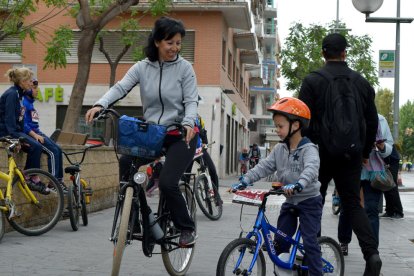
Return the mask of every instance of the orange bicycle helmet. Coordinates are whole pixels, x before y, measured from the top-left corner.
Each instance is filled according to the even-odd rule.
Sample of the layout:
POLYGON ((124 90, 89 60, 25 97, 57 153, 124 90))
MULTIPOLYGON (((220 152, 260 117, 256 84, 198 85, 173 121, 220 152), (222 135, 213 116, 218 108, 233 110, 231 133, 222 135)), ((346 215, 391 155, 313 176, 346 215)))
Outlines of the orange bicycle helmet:
POLYGON ((293 121, 297 120, 301 122, 302 126, 307 127, 311 118, 311 114, 309 109, 307 105, 299 99, 291 97, 284 97, 276 102, 270 107, 266 110, 273 112, 273 114, 280 114, 286 116, 289 120, 293 121))

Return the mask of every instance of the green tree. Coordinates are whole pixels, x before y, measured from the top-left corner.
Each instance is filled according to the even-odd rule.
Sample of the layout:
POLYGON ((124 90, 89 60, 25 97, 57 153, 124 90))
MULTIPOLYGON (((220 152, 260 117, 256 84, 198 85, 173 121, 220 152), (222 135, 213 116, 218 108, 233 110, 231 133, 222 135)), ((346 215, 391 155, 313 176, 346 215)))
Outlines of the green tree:
MULTIPOLYGON (((38 32, 37 26, 54 17, 61 14, 68 7, 68 2, 64 0, 46 0, 42 1, 34 0, 25 0, 21 1, 11 0, 0 0, 0 42, 8 37, 18 37, 22 40, 29 36, 34 41, 36 41, 36 36, 38 32), (36 21, 28 21, 24 19, 37 11, 40 5, 45 5, 48 7, 56 7, 51 10, 41 18, 36 21)), ((21 50, 20 47, 13 47, 9 48, 3 48, 0 50, 12 53, 16 53, 21 54, 21 50)))
POLYGON ((379 88, 377 92, 375 98, 375 102, 377 109, 378 113, 379 113, 385 117, 391 130, 393 129, 393 99, 394 95, 392 91, 390 89, 386 88, 379 88))
MULTIPOLYGON (((300 89, 302 81, 307 74, 323 66, 324 60, 321 51, 322 40, 330 31, 336 22, 333 22, 328 27, 312 24, 307 27, 300 23, 294 23, 289 29, 289 34, 284 45, 282 46, 281 57, 282 64, 281 65, 282 74, 287 80, 287 89, 293 91, 296 96, 300 89)), ((347 31, 345 23, 340 23, 339 26, 341 29, 340 33, 345 36, 350 46, 347 49, 347 56, 346 60, 349 66, 360 73, 374 86, 378 84, 378 80, 376 72, 375 63, 373 60, 371 46, 372 40, 368 35, 360 36, 352 35, 347 31)))
MULTIPOLYGON (((78 4, 73 7, 70 12, 76 19, 76 23, 80 31, 80 36, 77 53, 78 57, 78 69, 74 85, 72 91, 62 129, 73 133, 76 129, 82 106, 90 71, 92 55, 94 46, 99 34, 109 22, 119 16, 134 18, 136 12, 131 7, 139 4, 139 0, 78 0, 78 4)), ((66 67, 66 61, 67 49, 57 47, 51 43, 48 47, 48 52, 45 58, 45 67, 66 67), (55 58, 49 58, 54 54, 55 58)), ((161 14, 166 12, 171 0, 149 0, 150 5, 149 12, 153 15, 161 14)), ((71 38, 61 36, 56 32, 52 41, 65 39, 69 40, 71 38)), ((67 45, 70 43, 66 42, 59 45, 67 45)))
POLYGON ((401 153, 404 158, 408 158, 412 161, 414 157, 414 133, 411 131, 414 127, 414 102, 409 101, 400 108, 399 136, 400 136, 401 153))

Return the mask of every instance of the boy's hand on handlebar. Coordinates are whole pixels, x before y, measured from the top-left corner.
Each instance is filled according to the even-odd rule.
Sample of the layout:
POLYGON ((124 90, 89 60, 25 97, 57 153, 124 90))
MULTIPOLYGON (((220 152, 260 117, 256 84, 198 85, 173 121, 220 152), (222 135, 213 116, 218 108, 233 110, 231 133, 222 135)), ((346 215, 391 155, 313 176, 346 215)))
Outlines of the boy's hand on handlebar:
POLYGON ((248 183, 242 179, 240 179, 240 182, 233 184, 228 191, 230 192, 234 192, 238 190, 243 190, 248 186, 253 186, 253 185, 248 183))
POLYGON ((295 192, 301 192, 303 190, 303 186, 299 183, 294 183, 296 184, 288 184, 282 187, 282 189, 284 192, 286 196, 291 196, 295 194, 295 192))
POLYGON ((93 120, 95 116, 95 114, 100 112, 103 108, 104 107, 99 106, 95 106, 88 110, 86 114, 85 115, 85 120, 87 123, 91 123, 93 120))

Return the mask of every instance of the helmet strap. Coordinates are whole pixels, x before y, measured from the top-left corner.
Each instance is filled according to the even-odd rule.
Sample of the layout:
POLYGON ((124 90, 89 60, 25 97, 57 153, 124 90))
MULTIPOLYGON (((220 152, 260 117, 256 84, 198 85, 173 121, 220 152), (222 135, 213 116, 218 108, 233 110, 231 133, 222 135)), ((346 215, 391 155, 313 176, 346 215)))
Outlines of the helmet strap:
POLYGON ((282 143, 285 143, 287 145, 289 153, 290 153, 290 138, 297 132, 301 130, 301 126, 297 129, 293 131, 292 132, 292 127, 293 121, 289 120, 289 131, 287 136, 283 139, 282 143))

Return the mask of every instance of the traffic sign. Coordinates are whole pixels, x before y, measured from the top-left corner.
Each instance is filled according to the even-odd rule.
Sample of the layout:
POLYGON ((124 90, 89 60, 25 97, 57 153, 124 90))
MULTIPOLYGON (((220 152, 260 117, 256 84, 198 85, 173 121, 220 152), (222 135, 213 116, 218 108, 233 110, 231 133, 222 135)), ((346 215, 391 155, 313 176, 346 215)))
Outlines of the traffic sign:
POLYGON ((380 50, 379 53, 379 77, 382 78, 394 78, 395 76, 395 51, 393 50, 380 50))

